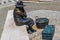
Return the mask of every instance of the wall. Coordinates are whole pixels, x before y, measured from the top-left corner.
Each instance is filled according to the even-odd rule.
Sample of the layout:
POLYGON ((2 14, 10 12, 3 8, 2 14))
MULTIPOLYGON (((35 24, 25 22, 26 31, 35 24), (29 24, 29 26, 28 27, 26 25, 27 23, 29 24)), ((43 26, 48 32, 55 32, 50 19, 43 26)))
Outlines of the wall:
POLYGON ((53 0, 39 0, 42 1, 55 1, 53 0))
POLYGON ((60 1, 60 0, 53 0, 56 1, 60 1))

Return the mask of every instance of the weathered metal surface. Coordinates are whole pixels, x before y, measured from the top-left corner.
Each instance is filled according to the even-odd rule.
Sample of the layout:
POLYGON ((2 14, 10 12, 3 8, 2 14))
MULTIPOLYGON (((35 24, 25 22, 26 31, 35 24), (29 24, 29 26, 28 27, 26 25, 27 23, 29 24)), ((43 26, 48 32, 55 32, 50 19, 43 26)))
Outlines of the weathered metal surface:
POLYGON ((16 8, 14 10, 14 12, 13 12, 15 24, 18 26, 24 25, 28 25, 28 26, 27 30, 29 34, 31 30, 32 33, 33 32, 36 30, 32 29, 32 27, 34 24, 34 23, 33 19, 29 18, 27 18, 27 15, 24 9, 24 6, 22 1, 18 1, 16 5, 15 4, 16 8))

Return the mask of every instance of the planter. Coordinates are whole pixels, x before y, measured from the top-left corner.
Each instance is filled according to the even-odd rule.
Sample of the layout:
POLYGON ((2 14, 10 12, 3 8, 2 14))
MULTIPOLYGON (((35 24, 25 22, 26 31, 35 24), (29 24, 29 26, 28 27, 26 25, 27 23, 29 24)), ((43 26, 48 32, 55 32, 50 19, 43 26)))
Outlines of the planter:
POLYGON ((45 28, 46 25, 48 25, 49 21, 47 18, 39 18, 37 19, 36 20, 36 24, 37 28, 45 28))

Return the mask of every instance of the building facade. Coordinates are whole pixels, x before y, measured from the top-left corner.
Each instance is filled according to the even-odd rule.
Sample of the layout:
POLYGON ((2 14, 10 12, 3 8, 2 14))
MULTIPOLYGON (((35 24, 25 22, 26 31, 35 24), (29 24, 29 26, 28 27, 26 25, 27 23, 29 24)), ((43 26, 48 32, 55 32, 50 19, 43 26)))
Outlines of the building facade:
MULTIPOLYGON (((17 1, 19 0, 0 0, 0 4, 1 3, 5 2, 3 3, 7 2, 5 3, 17 1)), ((21 0, 24 1, 60 1, 60 0, 21 0)))
MULTIPOLYGON (((21 0, 24 1, 54 1, 52 0, 21 0)), ((15 0, 0 0, 1 1, 17 1, 15 0)))

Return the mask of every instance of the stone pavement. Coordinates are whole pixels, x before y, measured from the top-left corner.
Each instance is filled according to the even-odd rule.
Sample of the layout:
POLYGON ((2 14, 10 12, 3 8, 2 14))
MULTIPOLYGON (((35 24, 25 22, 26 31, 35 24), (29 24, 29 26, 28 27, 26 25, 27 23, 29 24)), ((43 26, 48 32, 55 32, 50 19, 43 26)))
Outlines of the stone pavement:
MULTIPOLYGON (((60 12, 48 10, 35 10, 37 11, 32 11, 28 13, 28 17, 29 17, 35 20, 35 18, 37 15, 40 19, 41 17, 44 18, 48 18, 49 20, 49 25, 54 25, 55 27, 55 31, 54 35, 53 40, 60 40, 60 12)), ((40 30, 36 30, 38 31, 32 34, 29 34, 30 40, 42 40, 42 30, 44 29, 38 29, 40 30)), ((34 27, 35 29, 37 28, 35 27, 34 27)))

